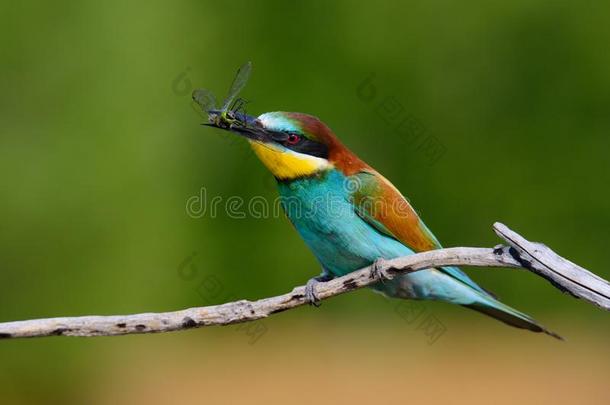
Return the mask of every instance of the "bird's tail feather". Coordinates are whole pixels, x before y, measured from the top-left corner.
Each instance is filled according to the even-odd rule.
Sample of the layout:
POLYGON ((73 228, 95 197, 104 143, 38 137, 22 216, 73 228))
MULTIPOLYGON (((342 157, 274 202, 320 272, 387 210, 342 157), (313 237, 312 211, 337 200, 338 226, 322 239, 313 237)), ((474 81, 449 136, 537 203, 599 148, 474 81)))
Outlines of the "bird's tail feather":
POLYGON ((388 282, 374 285, 373 288, 390 297, 409 299, 436 300, 461 305, 477 311, 503 322, 511 326, 549 335, 558 339, 563 340, 561 336, 549 330, 527 315, 499 301, 480 287, 473 287, 474 282, 465 275, 456 277, 457 271, 448 271, 425 270, 397 277, 388 282))
POLYGON ((490 297, 482 296, 480 301, 470 304, 462 305, 494 318, 507 324, 515 327, 529 330, 535 332, 544 333, 560 340, 564 340, 565 339, 556 333, 549 330, 527 315, 496 300, 490 297))

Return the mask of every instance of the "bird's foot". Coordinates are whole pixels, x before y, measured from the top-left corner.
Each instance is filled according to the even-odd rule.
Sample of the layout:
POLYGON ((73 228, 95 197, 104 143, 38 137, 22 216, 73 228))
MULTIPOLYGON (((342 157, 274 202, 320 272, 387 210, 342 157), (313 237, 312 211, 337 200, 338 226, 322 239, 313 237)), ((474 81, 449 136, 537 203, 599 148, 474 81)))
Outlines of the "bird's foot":
POLYGON ((377 280, 383 284, 385 284, 385 281, 390 279, 386 275, 385 271, 387 270, 386 260, 382 258, 377 258, 372 265, 371 274, 371 278, 377 280))
POLYGON ((312 278, 307 281, 305 288, 305 301, 310 305, 317 307, 321 306, 320 300, 316 292, 316 287, 320 282, 324 282, 332 280, 332 276, 325 274, 324 275, 312 278))
POLYGON ((320 300, 316 293, 316 285, 320 282, 316 278, 312 278, 307 281, 305 288, 305 301, 310 305, 317 307, 321 306, 320 300))

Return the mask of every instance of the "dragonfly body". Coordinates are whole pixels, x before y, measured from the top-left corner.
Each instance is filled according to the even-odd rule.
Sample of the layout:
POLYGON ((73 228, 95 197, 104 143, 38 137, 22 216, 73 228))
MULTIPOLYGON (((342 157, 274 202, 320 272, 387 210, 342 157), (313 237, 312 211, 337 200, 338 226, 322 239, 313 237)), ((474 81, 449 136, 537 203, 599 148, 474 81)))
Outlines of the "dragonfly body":
POLYGON ((252 68, 251 62, 248 62, 239 68, 221 108, 216 110, 214 97, 210 99, 211 93, 206 90, 200 89, 196 89, 193 93, 193 100, 198 103, 204 111, 208 112, 209 125, 225 129, 230 129, 236 123, 242 122, 245 115, 237 116, 241 108, 245 105, 245 100, 236 98, 248 81, 252 68))

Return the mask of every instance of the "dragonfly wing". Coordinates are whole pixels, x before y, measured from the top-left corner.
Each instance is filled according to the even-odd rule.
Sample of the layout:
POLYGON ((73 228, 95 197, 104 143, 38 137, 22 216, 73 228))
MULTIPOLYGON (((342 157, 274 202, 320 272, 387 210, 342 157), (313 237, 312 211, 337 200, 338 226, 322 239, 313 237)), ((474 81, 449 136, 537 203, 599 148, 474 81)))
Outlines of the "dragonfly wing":
POLYGON ((195 89, 192 94, 193 100, 200 106, 203 111, 207 112, 216 108, 216 100, 214 95, 211 91, 204 89, 195 89))
POLYGON ((229 107, 239 93, 243 88, 247 82, 250 76, 252 68, 252 62, 247 62, 239 68, 233 81, 222 107, 221 111, 227 111, 229 107))

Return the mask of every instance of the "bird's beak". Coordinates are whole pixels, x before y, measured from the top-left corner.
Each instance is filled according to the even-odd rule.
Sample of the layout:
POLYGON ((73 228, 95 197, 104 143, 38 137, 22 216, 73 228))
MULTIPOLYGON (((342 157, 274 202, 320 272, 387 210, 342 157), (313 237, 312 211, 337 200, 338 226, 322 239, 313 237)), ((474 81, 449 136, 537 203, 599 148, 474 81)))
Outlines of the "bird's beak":
POLYGON ((238 112, 229 112, 224 119, 220 110, 208 110, 209 123, 203 125, 219 128, 238 134, 250 140, 266 143, 277 141, 282 141, 286 136, 285 134, 267 130, 257 118, 249 115, 238 112))

